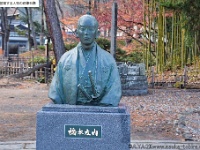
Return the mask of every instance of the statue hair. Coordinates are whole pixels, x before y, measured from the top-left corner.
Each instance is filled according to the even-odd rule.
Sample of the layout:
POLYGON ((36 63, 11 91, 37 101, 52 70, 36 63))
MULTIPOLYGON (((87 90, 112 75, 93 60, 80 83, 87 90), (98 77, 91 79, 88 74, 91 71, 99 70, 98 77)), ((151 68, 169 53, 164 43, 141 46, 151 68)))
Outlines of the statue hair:
POLYGON ((84 15, 79 18, 78 23, 78 27, 79 25, 81 20, 87 17, 88 18, 90 18, 94 23, 97 30, 99 25, 98 22, 94 16, 93 16, 89 13, 88 13, 84 15))

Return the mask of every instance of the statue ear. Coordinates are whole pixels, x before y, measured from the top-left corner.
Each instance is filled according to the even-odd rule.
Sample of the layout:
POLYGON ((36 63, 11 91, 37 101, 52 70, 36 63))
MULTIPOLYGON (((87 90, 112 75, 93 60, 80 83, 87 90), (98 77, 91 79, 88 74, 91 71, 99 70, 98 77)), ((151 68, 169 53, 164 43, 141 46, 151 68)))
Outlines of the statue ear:
POLYGON ((80 38, 79 37, 77 28, 74 33, 76 38, 80 38))
POLYGON ((101 31, 97 30, 96 35, 96 39, 100 36, 100 32, 101 31))

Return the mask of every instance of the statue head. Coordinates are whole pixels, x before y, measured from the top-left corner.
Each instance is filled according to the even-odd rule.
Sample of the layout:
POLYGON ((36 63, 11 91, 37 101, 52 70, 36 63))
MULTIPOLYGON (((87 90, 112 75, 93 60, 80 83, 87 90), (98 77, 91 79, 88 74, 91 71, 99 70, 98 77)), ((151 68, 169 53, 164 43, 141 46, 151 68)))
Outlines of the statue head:
POLYGON ((76 31, 76 36, 79 38, 82 45, 85 49, 92 47, 93 44, 95 40, 99 35, 98 27, 98 23, 95 17, 91 15, 87 14, 79 18, 78 23, 78 27, 76 31))

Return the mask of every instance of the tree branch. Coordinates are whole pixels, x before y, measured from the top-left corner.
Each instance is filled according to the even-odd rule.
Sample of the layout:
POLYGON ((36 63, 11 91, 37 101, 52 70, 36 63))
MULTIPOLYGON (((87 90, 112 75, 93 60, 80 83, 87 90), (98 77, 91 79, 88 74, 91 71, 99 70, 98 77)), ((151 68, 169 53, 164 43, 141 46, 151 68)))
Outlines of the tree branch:
POLYGON ((128 32, 119 27, 117 28, 121 31, 122 31, 132 38, 132 39, 136 41, 142 45, 144 45, 144 43, 143 43, 137 39, 135 38, 128 32))
POLYGON ((15 74, 13 74, 6 77, 11 78, 20 78, 31 75, 32 73, 40 69, 41 68, 42 68, 46 67, 50 65, 50 62, 49 64, 45 63, 44 64, 40 64, 35 66, 32 68, 22 72, 15 74))

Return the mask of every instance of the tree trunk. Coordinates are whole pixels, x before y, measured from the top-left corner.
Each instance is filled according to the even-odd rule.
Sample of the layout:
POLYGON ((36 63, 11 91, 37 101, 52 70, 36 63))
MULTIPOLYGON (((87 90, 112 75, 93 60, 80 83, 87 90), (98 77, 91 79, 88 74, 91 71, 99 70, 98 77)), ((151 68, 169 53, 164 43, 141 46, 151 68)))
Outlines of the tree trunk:
POLYGON ((31 69, 29 69, 25 71, 15 74, 9 75, 8 78, 23 78, 23 77, 31 75, 33 73, 41 68, 43 68, 48 66, 51 64, 43 63, 45 64, 40 64, 35 66, 31 69))
POLYGON ((1 22, 2 28, 1 30, 3 31, 2 40, 2 48, 4 51, 4 56, 7 57, 8 57, 9 52, 8 51, 8 47, 7 43, 8 45, 9 35, 9 29, 7 17, 7 8, 2 8, 1 11, 1 20, 2 20, 1 22))
POLYGON ((60 24, 57 13, 56 9, 55 0, 44 0, 44 11, 46 16, 46 20, 49 33, 50 36, 53 44, 53 48, 55 56, 56 61, 58 64, 58 62, 61 57, 65 52, 65 49, 63 40, 61 31, 60 24))
POLYGON ((42 8, 41 13, 42 13, 41 16, 41 26, 40 39, 40 45, 43 45, 44 43, 44 4, 43 0, 41 2, 42 7, 41 5, 41 10, 42 8))
POLYGON ((31 30, 33 41, 35 51, 37 48, 37 44, 35 32, 35 28, 33 23, 32 14, 32 8, 29 8, 29 17, 31 30))
POLYGON ((26 14, 28 18, 27 17, 28 30, 28 49, 30 52, 31 48, 31 38, 30 31, 31 33, 30 28, 30 23, 29 19, 30 21, 29 16, 29 12, 27 7, 25 7, 26 14))
POLYGON ((2 38, 2 49, 4 52, 4 57, 5 55, 5 45, 4 44, 5 34, 4 30, 5 32, 4 18, 4 10, 5 9, 1 8, 1 24, 2 38))

